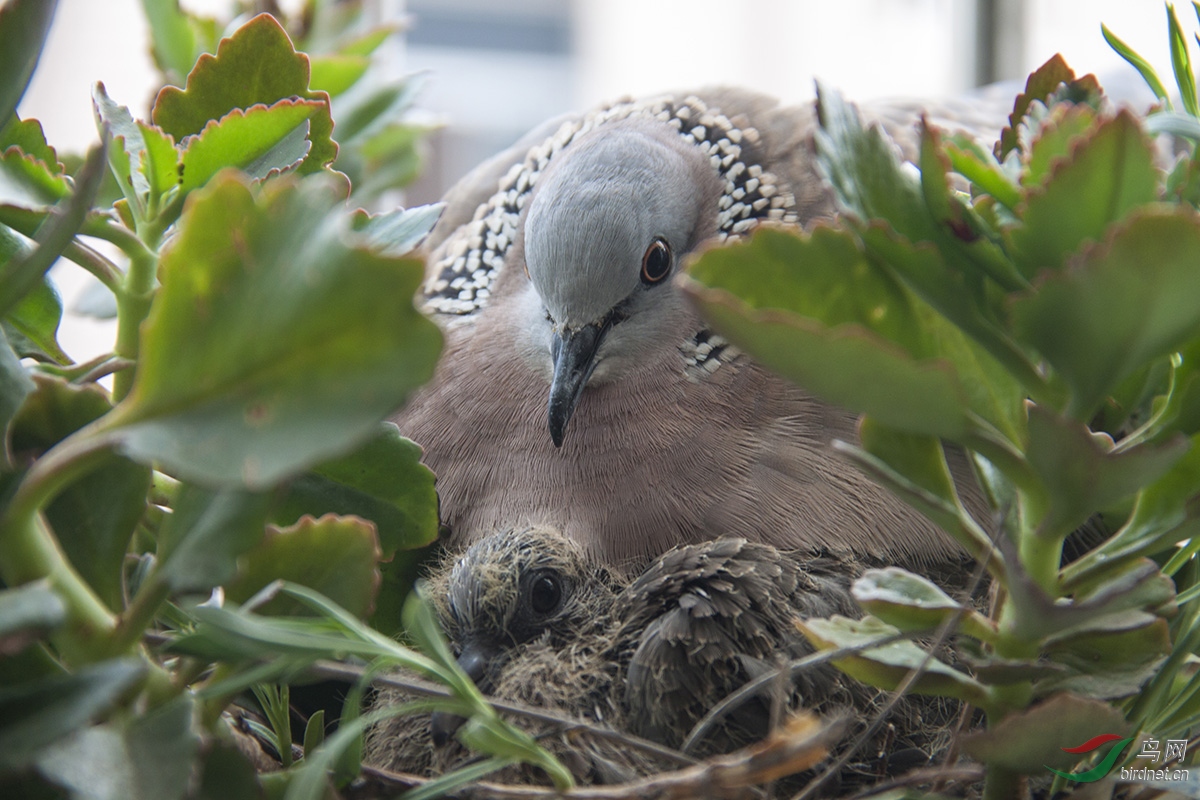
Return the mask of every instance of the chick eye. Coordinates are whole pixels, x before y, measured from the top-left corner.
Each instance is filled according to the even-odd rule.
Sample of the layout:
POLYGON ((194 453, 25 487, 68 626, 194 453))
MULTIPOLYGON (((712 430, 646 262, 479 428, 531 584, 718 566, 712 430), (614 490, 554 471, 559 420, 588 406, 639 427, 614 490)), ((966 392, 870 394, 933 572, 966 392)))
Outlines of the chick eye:
POLYGON ((651 243, 643 255, 641 274, 641 281, 647 285, 653 285, 662 281, 670 272, 672 261, 672 255, 670 247, 666 240, 657 236, 651 243))
POLYGON ((534 612, 540 615, 547 615, 557 610, 563 601, 563 591, 561 583, 557 575, 552 572, 544 572, 534 578, 530 585, 529 594, 530 606, 534 612))

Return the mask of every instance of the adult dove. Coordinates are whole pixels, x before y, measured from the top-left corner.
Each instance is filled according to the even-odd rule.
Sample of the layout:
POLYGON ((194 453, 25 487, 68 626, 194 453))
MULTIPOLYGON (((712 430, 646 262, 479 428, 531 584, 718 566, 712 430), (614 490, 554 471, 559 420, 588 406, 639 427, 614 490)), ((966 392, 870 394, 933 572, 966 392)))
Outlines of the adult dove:
MULTIPOLYGON (((446 211, 424 245, 429 260, 424 306, 445 324, 447 345, 435 377, 395 418, 402 431, 426 448, 426 462, 437 475, 442 515, 456 546, 505 528, 548 525, 564 532, 600 564, 640 566, 674 546, 730 534, 778 546, 863 554, 917 566, 957 556, 956 545, 929 522, 833 453, 830 440, 856 440, 855 418, 761 368, 710 331, 671 280, 698 249, 746 234, 762 222, 799 226, 833 214, 832 198, 816 172, 812 140, 816 114, 811 106, 784 107, 765 95, 743 90, 715 89, 618 103, 548 122, 468 175, 446 195, 446 211)), ((916 107, 894 106, 873 115, 909 147, 915 140, 916 107)), ((951 464, 969 494, 974 484, 964 459, 951 464)))

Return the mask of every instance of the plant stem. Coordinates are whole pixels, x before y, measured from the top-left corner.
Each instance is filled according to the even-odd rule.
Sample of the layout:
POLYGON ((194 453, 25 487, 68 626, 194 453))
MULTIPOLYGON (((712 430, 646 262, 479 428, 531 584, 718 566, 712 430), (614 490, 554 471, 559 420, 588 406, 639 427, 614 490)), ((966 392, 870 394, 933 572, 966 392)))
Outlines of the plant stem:
POLYGON ((983 800, 1015 800, 1023 796, 1021 775, 1011 770, 994 764, 987 764, 983 800))
MULTIPOLYGON (((137 363, 140 346, 140 326, 148 314, 153 299, 158 261, 157 247, 163 231, 155 225, 140 226, 136 234, 123 226, 103 219, 98 219, 85 226, 84 233, 108 240, 121 249, 129 257, 129 266, 121 286, 115 291, 118 311, 118 327, 115 350, 116 355, 133 363, 137 363)), ((135 369, 128 369, 116 374, 114 380, 113 398, 118 402, 128 394, 135 376, 135 369)))
POLYGON ((75 665, 101 660, 107 655, 107 641, 116 624, 111 612, 72 567, 39 513, 30 516, 15 520, 5 519, 0 526, 0 573, 8 586, 17 586, 33 580, 45 579, 66 606, 66 625, 51 636, 52 643, 70 664, 75 665))
POLYGON ((64 252, 64 256, 94 276, 107 288, 115 294, 119 293, 122 276, 121 270, 107 258, 95 250, 74 240, 64 252))
POLYGON ((90 434, 90 426, 69 437, 40 458, 24 477, 0 518, 0 575, 8 586, 15 586, 45 578, 67 606, 68 625, 54 636, 54 643, 71 663, 85 663, 101 659, 111 654, 108 638, 116 624, 113 614, 72 566, 41 515, 41 510, 64 487, 91 469, 109 452, 111 446, 107 438, 90 434))
POLYGON ((133 646, 141 640, 146 629, 150 625, 161 606, 170 595, 170 586, 156 576, 152 576, 140 588, 130 604, 121 615, 117 623, 111 645, 117 653, 133 646))

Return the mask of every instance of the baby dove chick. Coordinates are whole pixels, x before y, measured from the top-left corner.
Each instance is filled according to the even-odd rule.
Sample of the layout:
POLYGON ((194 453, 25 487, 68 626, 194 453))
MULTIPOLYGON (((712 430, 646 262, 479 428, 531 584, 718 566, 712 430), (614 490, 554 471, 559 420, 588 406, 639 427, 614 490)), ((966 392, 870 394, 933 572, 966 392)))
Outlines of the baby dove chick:
MULTIPOLYGON (((771 546, 728 538, 672 549, 631 582, 594 567, 575 542, 550 529, 536 528, 495 534, 476 543, 456 562, 444 564, 432 578, 429 589, 461 666, 489 693, 676 747, 711 707, 750 680, 812 651, 793 623, 798 616, 858 615, 847 588, 860 569, 857 562, 797 553, 782 553, 771 546)), ((797 707, 829 711, 849 709, 865 717, 875 704, 877 692, 847 680, 827 664, 805 672, 794 680, 774 681, 715 726, 694 753, 698 755, 730 751, 766 736, 774 716, 797 707)), ((448 768, 467 755, 450 737, 461 719, 438 715, 396 718, 375 728, 368 739, 368 761, 400 771, 422 772, 448 768)), ((585 735, 557 735, 543 740, 585 782, 615 782, 665 768, 642 753, 585 735)), ((400 692, 383 692, 381 704, 399 701, 400 692)), ((542 733, 546 726, 517 721, 542 733)), ((855 769, 876 769, 859 761, 855 769)))

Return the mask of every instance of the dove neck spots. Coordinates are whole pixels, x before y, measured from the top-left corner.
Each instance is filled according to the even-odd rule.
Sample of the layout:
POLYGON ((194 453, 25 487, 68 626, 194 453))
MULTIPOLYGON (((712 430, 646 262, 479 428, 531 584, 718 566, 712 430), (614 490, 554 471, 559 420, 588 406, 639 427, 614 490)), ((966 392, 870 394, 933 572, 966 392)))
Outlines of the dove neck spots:
MULTIPOLYGON (((674 129, 683 142, 702 151, 720 182, 721 190, 717 203, 715 240, 719 241, 743 235, 762 221, 797 223, 796 202, 792 191, 763 165, 759 132, 750 126, 743 127, 693 96, 678 100, 667 96, 645 101, 615 103, 563 124, 556 133, 529 151, 523 161, 514 165, 501 181, 498 191, 434 254, 435 269, 425 288, 425 308, 436 313, 465 319, 485 306, 520 231, 522 214, 537 182, 551 162, 578 137, 620 120, 648 117, 674 129)), ((704 328, 679 344, 687 375, 699 379, 736 356, 736 350, 704 328)))

